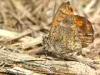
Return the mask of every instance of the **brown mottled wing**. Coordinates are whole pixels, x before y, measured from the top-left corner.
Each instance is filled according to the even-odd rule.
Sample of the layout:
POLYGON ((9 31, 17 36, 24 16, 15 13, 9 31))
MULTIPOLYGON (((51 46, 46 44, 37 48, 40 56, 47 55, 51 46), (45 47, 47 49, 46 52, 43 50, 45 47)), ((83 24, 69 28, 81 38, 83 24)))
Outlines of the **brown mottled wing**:
POLYGON ((52 26, 58 26, 59 25, 61 21, 63 21, 65 17, 70 15, 74 15, 72 7, 69 2, 65 2, 61 4, 56 13, 53 19, 52 26))
POLYGON ((94 36, 94 31, 92 25, 90 21, 84 17, 76 15, 74 17, 74 22, 75 24, 78 28, 78 34, 81 41, 83 47, 87 47, 90 43, 92 43, 94 39, 93 34, 94 36))
POLYGON ((49 34, 49 38, 50 36, 51 40, 56 40, 60 38, 58 38, 60 35, 56 33, 59 32, 59 28, 60 24, 65 18, 66 17, 70 15, 74 15, 73 12, 73 10, 69 2, 65 2, 61 4, 56 13, 56 14, 53 19, 51 27, 49 34))

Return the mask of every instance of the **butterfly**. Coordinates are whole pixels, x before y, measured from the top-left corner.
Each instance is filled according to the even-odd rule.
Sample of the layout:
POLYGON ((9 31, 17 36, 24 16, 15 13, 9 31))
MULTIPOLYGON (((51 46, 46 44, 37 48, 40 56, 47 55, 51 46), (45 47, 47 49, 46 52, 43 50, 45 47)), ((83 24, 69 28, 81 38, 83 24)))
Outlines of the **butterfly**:
POLYGON ((57 54, 55 55, 59 57, 63 55, 65 58, 66 54, 82 50, 82 48, 86 47, 91 43, 92 43, 94 39, 93 34, 94 36, 94 32, 91 22, 87 19, 86 18, 79 15, 75 15, 74 13, 74 9, 73 9, 71 4, 69 3, 71 2, 65 2, 61 4, 56 13, 51 24, 51 28, 49 32, 48 39, 46 41, 48 45, 46 46, 49 46, 48 49, 49 47, 48 51, 57 54))

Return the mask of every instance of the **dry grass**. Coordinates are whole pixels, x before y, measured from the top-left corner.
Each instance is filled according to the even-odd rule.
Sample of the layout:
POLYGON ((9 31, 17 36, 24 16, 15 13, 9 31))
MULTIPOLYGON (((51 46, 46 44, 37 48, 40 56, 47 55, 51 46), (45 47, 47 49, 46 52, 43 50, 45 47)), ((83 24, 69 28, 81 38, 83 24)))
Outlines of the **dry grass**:
MULTIPOLYGON (((57 9, 62 2, 67 0, 0 0, 0 45, 3 46, 4 46, 18 52, 19 53, 23 53, 27 54, 34 55, 37 53, 42 51, 42 43, 43 37, 46 33, 47 35, 50 28, 53 17, 54 16, 57 9)), ((75 7, 77 14, 83 16, 89 19, 93 25, 93 27, 95 31, 95 39, 92 45, 88 47, 90 48, 89 54, 85 54, 88 55, 86 56, 94 60, 100 60, 100 25, 100 1, 98 0, 70 0, 70 1, 74 8, 75 7)), ((98 64, 98 68, 100 71, 100 68, 98 64)), ((99 74, 99 70, 98 72, 99 74)), ((41 73, 40 75, 42 75, 41 73)))

